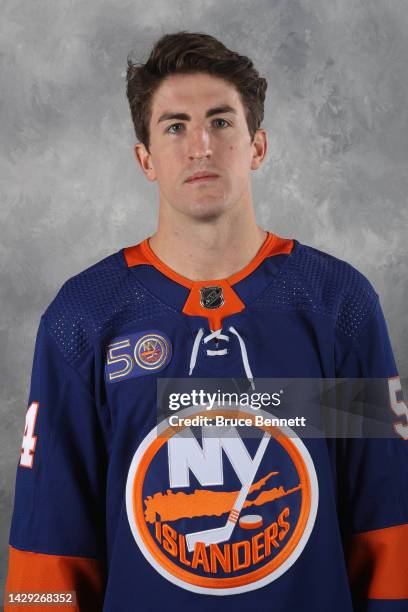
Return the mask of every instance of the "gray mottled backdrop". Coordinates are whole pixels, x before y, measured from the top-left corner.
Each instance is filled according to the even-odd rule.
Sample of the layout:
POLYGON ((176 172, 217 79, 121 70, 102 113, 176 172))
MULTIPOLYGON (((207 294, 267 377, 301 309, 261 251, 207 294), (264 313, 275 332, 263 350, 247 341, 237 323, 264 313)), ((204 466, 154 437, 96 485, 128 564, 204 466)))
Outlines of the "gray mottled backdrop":
POLYGON ((401 375, 406 375, 408 362, 407 329, 408 284, 407 279, 408 109, 408 8, 406 0, 246 0, 153 0, 144 3, 139 0, 35 0, 2 0, 1 5, 0 41, 1 89, 1 245, 1 433, 0 532, 1 568, 4 575, 16 465, 21 441, 35 335, 41 314, 66 278, 125 245, 134 244, 154 230, 157 211, 157 192, 137 170, 132 151, 134 137, 125 95, 126 56, 131 49, 136 57, 145 57, 152 43, 163 33, 184 29, 204 31, 221 38, 228 46, 252 57, 269 82, 265 124, 270 136, 270 152, 264 167, 254 175, 254 193, 258 220, 263 227, 314 246, 349 261, 371 280, 381 297, 401 375))

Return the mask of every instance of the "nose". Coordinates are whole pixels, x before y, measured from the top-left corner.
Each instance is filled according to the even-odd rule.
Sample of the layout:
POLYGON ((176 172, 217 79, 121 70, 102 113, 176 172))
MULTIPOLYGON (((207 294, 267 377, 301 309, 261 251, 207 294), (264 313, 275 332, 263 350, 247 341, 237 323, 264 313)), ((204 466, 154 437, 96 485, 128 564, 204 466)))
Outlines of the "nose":
POLYGON ((189 149, 189 159, 198 159, 206 157, 210 157, 212 153, 210 142, 210 136, 207 130, 203 127, 198 126, 191 130, 190 134, 189 149))

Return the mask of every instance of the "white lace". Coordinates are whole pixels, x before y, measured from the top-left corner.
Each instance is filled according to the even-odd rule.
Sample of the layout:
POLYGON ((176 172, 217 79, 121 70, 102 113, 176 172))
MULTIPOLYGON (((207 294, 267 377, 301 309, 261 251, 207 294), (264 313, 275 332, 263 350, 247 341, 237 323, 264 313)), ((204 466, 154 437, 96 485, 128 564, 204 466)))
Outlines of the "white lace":
MULTIPOLYGON (((252 372, 249 363, 245 342, 237 331, 233 326, 229 326, 228 331, 234 334, 238 339, 240 346, 242 359, 245 372, 253 390, 255 389, 252 372)), ((197 333, 193 346, 191 356, 189 374, 191 376, 195 366, 197 358, 200 342, 204 335, 204 329, 200 328, 197 333)), ((206 345, 211 340, 215 338, 218 340, 224 340, 229 343, 230 337, 224 333, 222 333, 222 327, 220 329, 210 333, 204 337, 203 341, 206 345)), ((227 348, 221 349, 207 349, 206 352, 208 356, 218 356, 227 354, 227 348)))

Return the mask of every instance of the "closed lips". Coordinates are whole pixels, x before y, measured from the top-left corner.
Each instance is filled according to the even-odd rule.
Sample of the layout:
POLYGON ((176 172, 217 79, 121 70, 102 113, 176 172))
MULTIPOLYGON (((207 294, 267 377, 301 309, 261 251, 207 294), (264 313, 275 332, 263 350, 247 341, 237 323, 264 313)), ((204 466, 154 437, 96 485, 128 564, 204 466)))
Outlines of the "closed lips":
POLYGON ((186 182, 199 181, 197 180, 210 179, 216 178, 219 176, 218 175, 214 173, 205 172, 201 172, 193 175, 189 177, 186 181, 186 182))

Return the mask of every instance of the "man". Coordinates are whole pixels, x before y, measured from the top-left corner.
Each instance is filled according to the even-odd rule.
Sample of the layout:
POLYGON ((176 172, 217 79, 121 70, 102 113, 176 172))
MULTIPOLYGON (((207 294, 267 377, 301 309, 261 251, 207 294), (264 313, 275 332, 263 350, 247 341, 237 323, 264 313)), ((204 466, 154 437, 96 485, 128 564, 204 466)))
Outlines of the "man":
MULTIPOLYGON (((153 236, 110 256, 67 282, 42 317, 36 345, 31 390, 17 478, 7 589, 11 593, 76 593, 76 609, 114 611, 178 609, 250 611, 254 610, 333 612, 408 610, 408 483, 407 412, 378 297, 369 282, 348 263, 260 228, 255 221, 251 191, 251 171, 260 167, 267 151, 267 136, 261 126, 266 83, 248 59, 233 52, 209 35, 182 32, 160 38, 144 66, 129 64, 127 93, 137 136, 136 157, 147 179, 158 183, 160 203, 158 229, 153 236), (305 378, 380 378, 386 381, 391 419, 389 439, 301 439, 286 428, 258 427, 258 437, 247 437, 233 425, 234 435, 205 435, 212 425, 156 425, 157 379, 247 379, 253 392, 259 378, 305 378)), ((200 402, 177 413, 179 417, 203 416, 209 412, 200 402)), ((243 410, 253 431, 257 429, 252 407, 243 410)), ((216 405, 213 415, 237 414, 216 405)))

